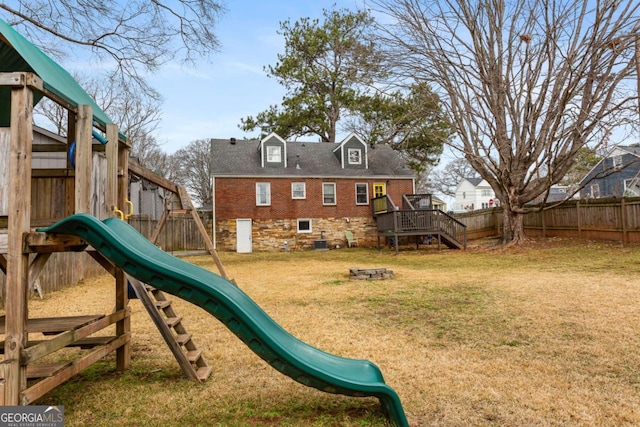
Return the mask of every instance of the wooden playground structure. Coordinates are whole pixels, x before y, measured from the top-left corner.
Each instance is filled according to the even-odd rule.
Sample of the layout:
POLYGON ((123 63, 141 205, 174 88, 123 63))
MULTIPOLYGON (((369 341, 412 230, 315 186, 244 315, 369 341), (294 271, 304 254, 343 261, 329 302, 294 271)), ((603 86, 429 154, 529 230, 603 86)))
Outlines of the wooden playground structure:
POLYGON ((115 370, 124 371, 131 365, 131 331, 130 288, 141 301, 186 375, 196 381, 205 381, 212 372, 164 292, 199 306, 220 321, 255 353, 277 370, 302 384, 324 392, 355 397, 377 397, 388 419, 398 426, 409 427, 399 396, 384 380, 381 370, 372 361, 346 358, 326 353, 301 341, 283 329, 252 299, 229 280, 186 190, 129 161, 130 144, 117 127, 68 73, 0 19, 0 56, 5 67, 0 72, 0 269, 4 274, 4 316, 0 316, 0 332, 5 336, 0 343, 0 406, 29 405, 82 370, 115 353, 115 370), (29 316, 29 302, 36 280, 58 255, 74 255, 66 264, 74 269, 92 259, 114 277, 114 309, 108 314, 83 313, 51 318, 37 318, 29 316), (130 173, 170 191, 180 201, 180 212, 191 214, 219 270, 218 274, 179 259, 158 248, 155 243, 171 211, 165 209, 150 238, 146 238, 121 219, 134 212, 128 196, 130 173), (48 142, 34 141, 34 107, 44 97, 63 109, 67 129, 48 142), (34 152, 57 158, 56 166, 45 169, 34 167, 34 152))
MULTIPOLYGON (((210 370, 182 323, 182 319, 173 309, 170 302, 161 291, 134 280, 81 239, 73 236, 48 234, 38 231, 38 227, 50 225, 65 217, 78 213, 90 213, 102 219, 109 216, 123 216, 129 211, 128 190, 129 173, 136 174, 175 193, 181 202, 183 210, 192 214, 222 275, 226 278, 226 273, 185 189, 134 164, 129 165, 130 145, 118 129, 68 74, 45 56, 39 60, 66 76, 62 85, 69 88, 70 95, 31 71, 0 72, 0 109, 9 114, 9 120, 0 129, 0 270, 5 276, 4 315, 0 317, 0 331, 4 336, 1 348, 3 359, 0 365, 0 405, 28 405, 85 368, 114 352, 118 371, 126 370, 131 363, 129 285, 135 290, 185 373, 195 381, 203 381, 209 376, 210 370), (88 314, 50 318, 29 318, 29 299, 34 283, 53 253, 85 252, 114 277, 114 311, 107 314, 88 314), (66 144, 34 145, 33 107, 44 96, 65 109, 67 121, 66 144), (57 177, 62 185, 45 187, 56 194, 46 200, 55 200, 55 206, 47 207, 52 217, 34 221, 32 213, 38 208, 39 199, 32 197, 32 181, 44 177, 57 177), (34 149, 40 152, 64 152, 67 165, 62 169, 35 170, 31 167, 34 149), (94 154, 99 152, 106 156, 106 182, 104 194, 96 195, 94 154), (72 361, 54 362, 56 353, 68 347, 81 349, 72 361), (104 199, 100 215, 95 214, 95 200, 98 196, 104 199)), ((157 237, 169 212, 165 212, 153 234, 157 237)), ((0 34, 0 41, 7 42, 0 34)))

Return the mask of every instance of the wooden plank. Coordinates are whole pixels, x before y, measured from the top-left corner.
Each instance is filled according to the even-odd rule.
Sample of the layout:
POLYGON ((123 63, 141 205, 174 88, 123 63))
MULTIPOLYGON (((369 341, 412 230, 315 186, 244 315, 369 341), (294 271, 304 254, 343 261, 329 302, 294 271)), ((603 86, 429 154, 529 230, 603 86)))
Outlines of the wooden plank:
MULTIPOLYGON (((27 331, 30 333, 44 333, 57 332, 77 329, 85 325, 105 317, 105 315, 100 314, 98 315, 66 316, 67 317, 36 318, 28 319, 27 326, 27 331)), ((6 316, 0 316, 0 333, 5 333, 6 316)))
POLYGON ((10 143, 10 129, 4 128, 0 128, 0 216, 8 215, 8 203, 9 195, 8 174, 9 164, 8 166, 10 143))
POLYGON ((125 335, 120 337, 106 345, 97 347, 85 356, 73 361, 71 365, 59 372, 53 376, 43 379, 20 393, 19 400, 19 405, 26 405, 30 404, 40 397, 66 381, 87 367, 100 360, 113 351, 125 345, 130 342, 130 335, 125 335))
POLYGON ((222 277, 223 277, 229 280, 228 276, 224 267, 202 222, 184 186, 179 186, 179 196, 183 207, 191 210, 192 217, 197 226, 198 229, 203 238, 207 250, 212 257, 222 277))
MULTIPOLYGON (((117 206, 125 206, 128 199, 129 179, 129 157, 130 145, 125 142, 119 142, 118 153, 117 202, 117 206)), ((125 309, 128 305, 129 301, 128 296, 128 284, 126 276, 122 269, 117 269, 114 271, 115 283, 115 311, 125 309)), ((131 361, 131 347, 129 341, 118 348, 116 352, 116 369, 121 372, 129 368, 131 361)), ((129 335, 131 331, 130 320, 130 316, 116 323, 116 335, 120 336, 125 335, 129 335)))
POLYGON ((165 225, 169 212, 167 209, 165 209, 160 219, 156 225, 149 240, 155 245, 161 232, 165 225))
POLYGON ((20 89, 25 86, 43 92, 43 82, 41 78, 36 75, 32 73, 22 72, 14 72, 12 73, 0 73, 0 86, 9 86, 20 89))
POLYGON ((12 370, 10 368, 13 361, 6 359, 0 362, 0 406, 5 406, 6 383, 11 381, 12 370))
POLYGON ((97 332, 104 329, 117 322, 130 316, 130 310, 127 309, 112 313, 107 316, 96 317, 93 321, 88 322, 83 326, 74 327, 72 324, 66 332, 61 332, 51 339, 42 341, 35 345, 24 350, 22 357, 22 363, 29 363, 65 347, 74 345, 75 342, 84 339, 97 332))
POLYGON ((100 253, 94 250, 90 250, 85 252, 88 254, 102 266, 107 272, 113 276, 114 275, 116 270, 114 265, 100 253))
POLYGON ((43 291, 38 282, 38 279, 51 255, 51 253, 41 253, 36 255, 36 256, 29 266, 29 283, 31 289, 36 288, 41 299, 44 297, 43 291))
POLYGON ((27 368, 27 379, 36 379, 46 377, 50 377, 57 374, 64 369, 71 365, 71 362, 67 361, 68 362, 46 363, 48 364, 29 365, 27 368))
MULTIPOLYGON (((105 345, 109 343, 117 338, 116 336, 98 336, 94 337, 89 337, 80 339, 73 341, 66 346, 69 347, 79 347, 82 349, 90 349, 101 345, 105 345)), ((27 349, 31 348, 42 343, 49 341, 50 340, 29 340, 27 344, 27 349)), ((0 354, 4 354, 4 342, 0 342, 0 354)))
POLYGON ((9 194, 8 209, 7 271, 5 308, 6 312, 5 345, 5 359, 11 361, 6 367, 5 392, 4 401, 6 405, 18 405, 20 398, 20 391, 26 387, 26 368, 19 363, 21 354, 27 343, 27 334, 26 329, 28 314, 28 274, 29 256, 23 250, 23 234, 29 232, 31 211, 31 178, 30 174, 32 161, 31 146, 33 135, 33 92, 25 86, 11 89, 10 147, 9 155, 8 186, 11 190, 9 194))
POLYGON ((92 139, 92 123, 93 117, 91 105, 78 105, 76 123, 77 121, 76 129, 75 170, 75 213, 91 213, 91 208, 90 204, 91 198, 91 191, 92 185, 91 181, 92 169, 92 153, 91 149, 92 139))
POLYGON ((150 182, 177 194, 178 192, 178 188, 176 184, 169 180, 154 173, 135 162, 130 162, 129 167, 129 172, 137 176, 141 177, 150 182))
MULTIPOLYGON (((119 146, 117 138, 118 138, 118 129, 116 125, 108 124, 106 127, 106 137, 108 141, 106 145, 107 169, 107 176, 105 201, 108 209, 112 214, 117 206, 118 184, 118 150, 119 146)), ((124 207, 120 207, 121 211, 124 207)))
POLYGON ((60 234, 51 234, 39 232, 31 232, 25 235, 25 253, 45 253, 52 252, 75 251, 82 250, 87 247, 87 243, 75 236, 60 234))
MULTIPOLYGON (((51 153, 62 152, 67 152, 67 148, 66 144, 61 143, 57 144, 51 143, 46 144, 34 144, 32 150, 35 154, 35 152, 51 153)), ((106 152, 106 146, 101 144, 91 144, 92 152, 106 152)))
POLYGON ((64 192, 65 196, 63 204, 64 206, 64 217, 74 214, 75 204, 75 171, 72 166, 69 154, 71 146, 76 137, 77 128, 75 107, 73 107, 68 109, 67 126, 67 154, 66 158, 67 162, 67 170, 72 171, 73 173, 74 179, 65 181, 65 190, 64 192))

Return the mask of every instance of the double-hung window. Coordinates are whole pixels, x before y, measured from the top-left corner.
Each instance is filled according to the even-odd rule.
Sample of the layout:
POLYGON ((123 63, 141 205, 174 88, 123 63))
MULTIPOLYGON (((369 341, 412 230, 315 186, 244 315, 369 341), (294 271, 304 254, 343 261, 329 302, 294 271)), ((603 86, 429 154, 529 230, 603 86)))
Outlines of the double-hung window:
POLYGON ((267 206, 271 205, 271 198, 270 183, 258 182, 256 185, 256 206, 267 206))
POLYGON ((323 183, 323 205, 335 205, 336 203, 336 184, 334 183, 323 183))
POLYGON ((306 187, 304 182, 293 182, 291 183, 292 195, 292 199, 305 199, 306 197, 306 187))
POLYGON ((347 150, 348 158, 348 163, 352 165, 358 165, 362 164, 362 150, 360 149, 350 148, 347 150))
POLYGON ((279 146, 267 146, 267 162, 272 163, 280 163, 282 160, 282 148, 279 146))
POLYGON ((367 183, 356 183, 355 186, 356 200, 356 204, 359 205, 368 205, 369 203, 368 187, 367 183))

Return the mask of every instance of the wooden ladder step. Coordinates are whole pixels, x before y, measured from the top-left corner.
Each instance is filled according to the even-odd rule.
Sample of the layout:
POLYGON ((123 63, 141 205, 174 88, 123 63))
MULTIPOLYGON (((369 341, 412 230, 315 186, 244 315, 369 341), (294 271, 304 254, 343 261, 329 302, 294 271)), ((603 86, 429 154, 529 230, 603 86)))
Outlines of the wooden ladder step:
POLYGON ((191 350, 186 352, 187 359, 192 363, 195 363, 201 358, 202 354, 201 350, 191 350))
POLYGON ((129 283, 137 292, 142 303, 181 367, 186 375, 196 381, 204 381, 210 376, 211 370, 202 356, 201 351, 197 349, 192 339, 192 334, 187 331, 182 323, 182 317, 176 314, 171 305, 171 301, 167 299, 164 293, 160 290, 144 284, 135 278, 128 276, 129 283))
POLYGON ((171 301, 167 300, 163 300, 165 301, 156 301, 154 302, 155 306, 159 309, 163 309, 168 307, 171 306, 171 301))
POLYGON ((199 381, 203 381, 207 380, 211 373, 212 369, 210 366, 204 366, 197 369, 196 374, 199 381))
POLYGON ((165 318, 165 323, 171 328, 175 327, 176 325, 182 321, 182 316, 176 316, 174 317, 169 317, 165 318))
POLYGON ((178 344, 183 345, 190 341, 192 338, 192 334, 190 333, 186 333, 182 334, 179 334, 175 336, 175 339, 178 344))

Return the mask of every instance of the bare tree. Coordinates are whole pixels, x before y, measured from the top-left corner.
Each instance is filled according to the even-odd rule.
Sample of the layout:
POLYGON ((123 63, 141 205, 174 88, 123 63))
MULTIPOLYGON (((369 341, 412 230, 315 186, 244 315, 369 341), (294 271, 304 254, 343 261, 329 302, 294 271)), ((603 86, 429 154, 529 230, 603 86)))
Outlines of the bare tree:
POLYGON ((429 180, 433 190, 447 196, 455 197, 456 188, 464 178, 474 178, 478 177, 478 173, 474 170, 467 160, 463 158, 459 158, 451 161, 441 169, 433 171, 430 175, 429 180))
MULTIPOLYGON (((105 112, 119 127, 120 132, 125 135, 132 148, 130 154, 137 159, 140 164, 165 177, 170 173, 170 168, 162 166, 167 162, 160 161, 162 154, 159 144, 154 135, 161 118, 160 102, 161 96, 156 93, 151 95, 147 92, 138 91, 136 87, 131 87, 125 80, 108 81, 98 77, 86 78, 75 76, 76 79, 90 96, 101 106, 105 112)), ((36 115, 44 117, 58 134, 65 136, 66 132, 67 113, 65 109, 54 102, 45 99, 36 106, 36 115)))
POLYGON ((209 140, 201 139, 192 141, 186 146, 176 151, 172 156, 176 169, 176 175, 174 179, 178 184, 183 185, 194 198, 197 205, 203 206, 211 203, 212 199, 211 177, 212 173, 211 168, 211 148, 209 140))
POLYGON ((84 60, 90 56, 114 64, 111 77, 118 76, 137 83, 145 90, 149 89, 143 78, 143 72, 153 71, 170 60, 192 61, 195 57, 206 56, 216 51, 220 43, 214 33, 219 16, 225 11, 220 1, 212 0, 180 0, 176 1, 146 0, 121 1, 109 0, 16 0, 0 3, 0 17, 16 27, 30 39, 39 43, 42 49, 58 58, 66 52, 86 53, 84 60))
POLYGON ((504 210, 504 243, 516 244, 524 240, 523 216, 528 211, 525 204, 539 196, 564 177, 582 147, 597 149, 608 133, 626 120, 637 120, 637 92, 632 83, 635 71, 634 44, 640 25, 640 3, 631 1, 595 0, 512 0, 443 0, 438 2, 423 0, 372 0, 393 22, 381 28, 393 65, 402 78, 416 78, 431 82, 441 93, 444 107, 457 134, 453 145, 492 187, 504 210))

